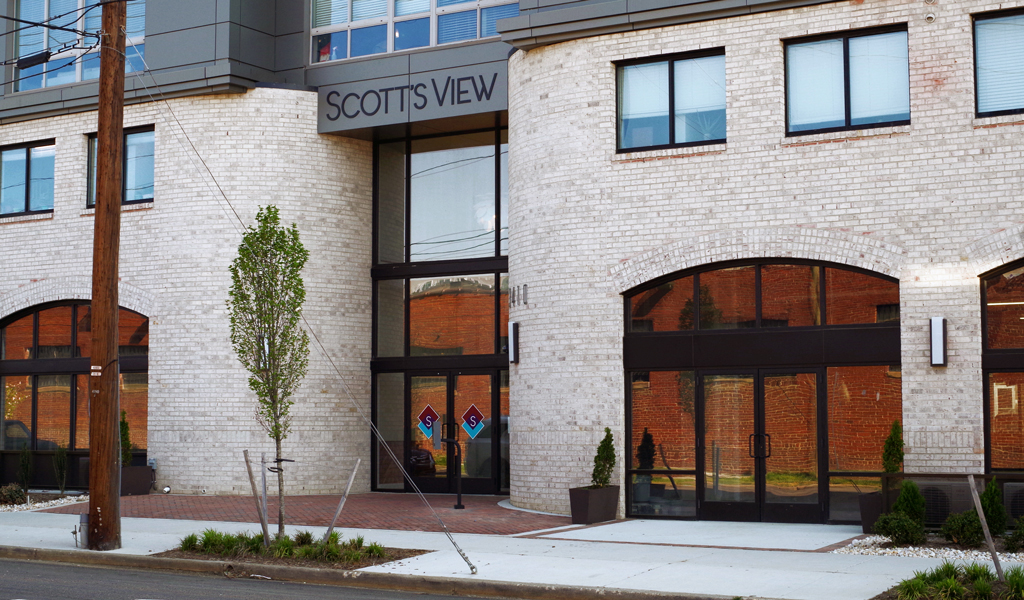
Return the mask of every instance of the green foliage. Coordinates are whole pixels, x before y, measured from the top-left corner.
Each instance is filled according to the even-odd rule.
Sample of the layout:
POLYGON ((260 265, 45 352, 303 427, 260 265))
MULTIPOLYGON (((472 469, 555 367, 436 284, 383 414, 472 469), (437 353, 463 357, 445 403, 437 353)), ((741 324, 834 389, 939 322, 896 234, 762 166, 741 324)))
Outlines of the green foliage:
POLYGON ((1002 503, 1001 494, 1000 489, 994 477, 988 484, 980 497, 983 512, 991 535, 995 536, 999 536, 1003 534, 1007 527, 1008 516, 1005 508, 1002 503))
POLYGON ((58 445, 52 460, 52 464, 56 481, 61 495, 65 493, 68 467, 68 459, 67 448, 62 445, 58 445))
POLYGON ((227 303, 230 319, 231 342, 238 359, 249 373, 248 384, 257 397, 255 418, 275 443, 278 472, 278 537, 284 537, 284 482, 281 443, 288 435, 291 422, 290 409, 293 403, 292 396, 308 370, 309 335, 300 327, 305 293, 301 272, 310 255, 301 242, 296 224, 282 227, 277 207, 267 206, 258 211, 255 227, 246 228, 238 253, 230 268, 232 282, 227 303))
POLYGON ((294 536, 294 541, 297 546, 305 546, 309 545, 313 543, 313 535, 310 531, 306 530, 297 532, 294 536))
POLYGON ((129 467, 132 459, 132 451, 133 447, 130 438, 130 430, 127 418, 126 411, 122 409, 120 421, 120 441, 121 467, 129 467))
POLYGON ((903 546, 922 544, 926 539, 923 526, 912 518, 901 512, 894 512, 888 514, 884 514, 879 517, 874 526, 874 533, 889 538, 894 545, 903 546))
POLYGON ((904 457, 904 444, 902 436, 902 428, 899 420, 894 420, 890 433, 884 442, 882 459, 883 463, 883 471, 886 473, 896 473, 901 470, 904 457))
POLYGON ((289 537, 281 537, 273 542, 271 545, 270 550, 273 556, 277 558, 285 558, 290 557, 294 554, 295 544, 289 537))
POLYGON ((384 558, 387 554, 383 546, 377 543, 372 543, 368 546, 367 546, 365 551, 368 556, 375 558, 384 558))
POLYGON ((1004 537, 1004 544, 1006 552, 1017 552, 1024 548, 1024 517, 1017 520, 1015 528, 1010 534, 1004 537))
POLYGON ((656 448, 652 433, 651 435, 645 426, 641 441, 636 451, 637 465, 637 469, 653 469, 654 467, 656 448))
POLYGON ((230 536, 212 529, 207 529, 203 531, 199 541, 200 547, 202 552, 208 554, 224 554, 228 551, 234 549, 233 540, 229 540, 230 536))
POLYGON ((926 581, 920 578, 915 577, 901 582, 896 586, 896 591, 898 600, 923 600, 927 597, 928 589, 928 585, 926 581))
POLYGON ((349 547, 356 549, 360 549, 364 546, 365 540, 361 535, 352 539, 349 543, 349 547))
POLYGON ((975 584, 980 581, 988 582, 996 580, 996 575, 991 568, 984 564, 972 563, 963 567, 962 572, 965 579, 973 584, 975 584))
POLYGON ((26 503, 27 499, 25 492, 17 483, 11 483, 0 488, 0 505, 17 505, 26 503))
POLYGON ((22 490, 27 492, 33 476, 34 462, 32 452, 27 444, 21 448, 19 459, 19 465, 17 471, 16 478, 22 490))
POLYGON ((955 578, 951 577, 946 579, 941 580, 934 584, 935 597, 942 600, 958 600, 964 598, 967 591, 965 587, 958 581, 955 578))
POLYGON ((899 512, 905 514, 923 527, 926 511, 926 505, 925 500, 916 483, 910 480, 904 480, 902 484, 899 496, 893 506, 893 512, 899 512))
POLYGON ((199 540, 197 534, 190 534, 181 540, 179 547, 181 551, 188 552, 192 552, 196 551, 199 547, 199 540))
POLYGON ((1005 597, 1012 600, 1020 600, 1024 599, 1024 567, 1019 566, 1015 566, 1006 570, 1004 573, 1005 582, 1007 587, 1007 593, 1005 597))
POLYGON ((988 581, 977 581, 973 583, 973 593, 972 598, 980 600, 991 600, 993 596, 992 584, 988 581))
POLYGON ((612 473, 616 460, 613 443, 613 439, 610 428, 605 427, 605 435, 598 448, 594 461, 594 466, 592 474, 592 483, 591 488, 603 488, 609 486, 612 473))
POLYGON ((956 579, 960 577, 963 572, 962 567, 953 562, 945 559, 941 564, 932 571, 928 576, 930 583, 936 583, 942 580, 953 578, 956 579))
POLYGON ((980 521, 975 510, 969 510, 961 513, 951 513, 941 528, 941 533, 946 540, 965 548, 971 548, 980 545, 984 537, 980 521))

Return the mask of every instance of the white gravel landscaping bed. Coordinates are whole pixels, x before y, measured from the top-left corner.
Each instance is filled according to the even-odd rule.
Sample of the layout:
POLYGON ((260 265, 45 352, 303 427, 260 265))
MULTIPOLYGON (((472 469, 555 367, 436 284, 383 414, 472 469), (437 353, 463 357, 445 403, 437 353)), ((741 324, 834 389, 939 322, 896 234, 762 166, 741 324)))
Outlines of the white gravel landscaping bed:
MULTIPOLYGON (((953 548, 903 547, 882 547, 889 542, 888 538, 881 536, 874 535, 852 541, 848 546, 830 551, 837 554, 870 555, 929 558, 936 558, 967 561, 991 561, 991 556, 988 551, 983 549, 965 550, 953 548)), ((1024 562, 1024 551, 1015 553, 998 553, 1001 562, 1024 562)))
POLYGON ((26 504, 14 505, 0 505, 0 512, 11 512, 36 510, 49 508, 88 501, 89 496, 84 494, 79 496, 69 496, 59 499, 41 502, 30 502, 26 504))

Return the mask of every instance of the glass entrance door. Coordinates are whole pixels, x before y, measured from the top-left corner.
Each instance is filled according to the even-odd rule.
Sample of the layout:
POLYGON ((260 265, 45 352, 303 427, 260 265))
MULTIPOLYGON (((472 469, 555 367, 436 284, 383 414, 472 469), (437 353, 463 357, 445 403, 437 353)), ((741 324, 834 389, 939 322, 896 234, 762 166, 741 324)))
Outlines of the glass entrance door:
POLYGON ((456 493, 459 474, 463 493, 490 494, 499 492, 503 453, 499 442, 507 443, 507 414, 502 415, 496 385, 497 373, 440 372, 436 373, 410 375, 408 379, 408 428, 406 466, 417 485, 423 492, 456 493), (493 418, 498 411, 498 419, 493 418))
POLYGON ((698 433, 702 458, 700 518, 709 519, 783 522, 824 522, 824 512, 820 488, 818 412, 821 405, 817 370, 785 371, 752 370, 747 372, 701 374, 700 379, 701 428, 698 433))

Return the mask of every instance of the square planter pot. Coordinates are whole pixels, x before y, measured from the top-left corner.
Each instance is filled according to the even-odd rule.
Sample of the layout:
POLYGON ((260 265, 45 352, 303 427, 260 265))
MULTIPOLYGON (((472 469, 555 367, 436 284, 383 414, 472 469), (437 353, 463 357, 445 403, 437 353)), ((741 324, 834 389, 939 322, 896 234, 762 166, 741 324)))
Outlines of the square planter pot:
POLYGON ((858 496, 862 525, 862 531, 866 534, 871 534, 875 523, 882 513, 883 503, 881 492, 871 492, 873 493, 861 494, 858 496))
POLYGON ((592 489, 586 487, 569 489, 572 524, 588 524, 615 520, 619 496, 619 486, 609 486, 604 488, 592 489))
POLYGON ((129 467, 122 467, 121 472, 121 485, 120 496, 141 495, 146 495, 150 492, 152 481, 152 469, 148 466, 133 466, 129 467))

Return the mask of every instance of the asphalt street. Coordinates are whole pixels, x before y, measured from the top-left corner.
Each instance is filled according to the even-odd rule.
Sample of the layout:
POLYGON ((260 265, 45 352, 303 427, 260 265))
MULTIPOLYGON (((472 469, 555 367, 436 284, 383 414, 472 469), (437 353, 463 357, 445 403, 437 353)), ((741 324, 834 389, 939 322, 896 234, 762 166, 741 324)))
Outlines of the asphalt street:
POLYGON ((400 600, 411 599, 422 600, 441 599, 450 597, 394 591, 383 591, 250 579, 239 579, 217 576, 169 573, 160 571, 87 567, 55 563, 0 560, 0 600, 177 600, 190 599, 265 600, 400 600))

